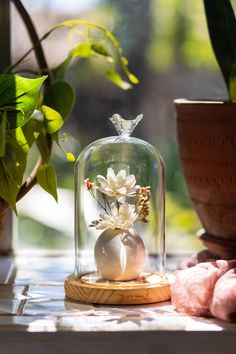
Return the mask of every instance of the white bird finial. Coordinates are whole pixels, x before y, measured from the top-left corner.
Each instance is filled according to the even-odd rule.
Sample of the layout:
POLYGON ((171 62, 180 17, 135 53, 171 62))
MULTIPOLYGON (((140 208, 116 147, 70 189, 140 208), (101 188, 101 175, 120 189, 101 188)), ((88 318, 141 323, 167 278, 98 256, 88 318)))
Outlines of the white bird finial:
POLYGON ((135 128, 142 119, 143 118, 143 114, 139 114, 135 119, 131 120, 126 120, 122 118, 119 114, 115 113, 116 114, 113 114, 111 118, 108 118, 111 120, 115 127, 119 135, 124 136, 130 136, 135 128))

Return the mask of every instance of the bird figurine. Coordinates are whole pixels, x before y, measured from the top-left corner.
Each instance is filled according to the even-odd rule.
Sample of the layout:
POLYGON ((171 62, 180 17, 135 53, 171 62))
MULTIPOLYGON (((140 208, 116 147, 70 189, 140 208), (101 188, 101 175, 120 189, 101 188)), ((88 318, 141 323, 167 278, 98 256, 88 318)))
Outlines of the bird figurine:
POLYGON ((108 118, 111 120, 115 127, 117 131, 120 136, 126 136, 126 137, 131 135, 134 129, 142 119, 143 118, 143 114, 139 114, 135 119, 131 120, 126 120, 122 118, 119 114, 115 113, 116 114, 113 114, 111 118, 108 118))

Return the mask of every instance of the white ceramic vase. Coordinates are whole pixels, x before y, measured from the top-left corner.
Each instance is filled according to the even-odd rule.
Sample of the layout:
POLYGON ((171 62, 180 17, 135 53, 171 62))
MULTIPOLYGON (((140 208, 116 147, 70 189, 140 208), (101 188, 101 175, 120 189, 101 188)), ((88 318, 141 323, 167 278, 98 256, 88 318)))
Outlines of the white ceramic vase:
POLYGON ((103 279, 118 281, 127 281, 136 279, 143 270, 145 262, 146 251, 145 250, 145 246, 142 239, 134 229, 125 230, 121 229, 108 229, 103 231, 96 242, 94 252, 95 260, 98 271, 103 279))

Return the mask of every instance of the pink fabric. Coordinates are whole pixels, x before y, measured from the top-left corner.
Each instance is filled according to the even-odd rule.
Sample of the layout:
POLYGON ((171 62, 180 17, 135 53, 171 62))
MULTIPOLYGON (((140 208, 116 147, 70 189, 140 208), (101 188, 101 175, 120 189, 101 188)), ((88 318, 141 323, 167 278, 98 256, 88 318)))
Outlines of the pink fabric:
POLYGON ((212 301, 210 308, 212 315, 223 320, 230 321, 236 321, 236 269, 231 269, 222 276, 217 282, 214 289, 212 301))
POLYGON ((171 285, 171 296, 172 302, 178 311, 198 316, 211 316, 210 305, 211 307, 212 298, 215 285, 219 278, 229 270, 236 267, 236 261, 216 260, 217 261, 200 263, 195 266, 177 272, 175 280, 171 285))
POLYGON ((184 269, 195 266, 196 265, 199 263, 204 262, 208 262, 217 260, 220 258, 215 254, 214 254, 209 251, 205 249, 195 254, 184 260, 178 264, 178 269, 184 269))

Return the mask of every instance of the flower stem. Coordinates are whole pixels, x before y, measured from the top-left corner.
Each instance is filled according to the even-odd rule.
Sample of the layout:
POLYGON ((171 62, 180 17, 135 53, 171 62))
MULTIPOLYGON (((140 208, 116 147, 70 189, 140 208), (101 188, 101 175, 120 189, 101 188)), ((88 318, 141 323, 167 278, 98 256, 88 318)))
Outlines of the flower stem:
POLYGON ((106 206, 104 207, 101 203, 95 196, 92 190, 90 190, 90 192, 91 196, 95 199, 101 208, 108 214, 107 209, 106 211, 106 206))

